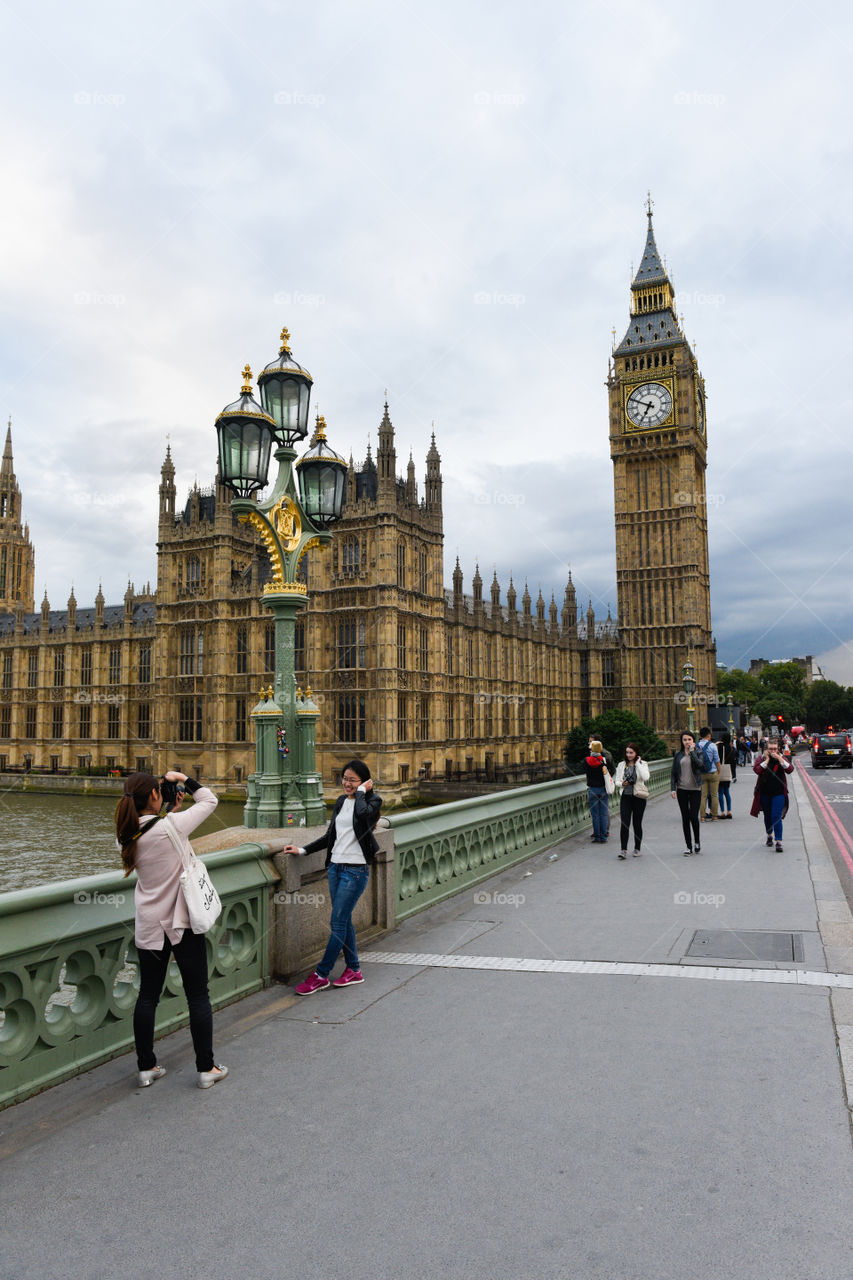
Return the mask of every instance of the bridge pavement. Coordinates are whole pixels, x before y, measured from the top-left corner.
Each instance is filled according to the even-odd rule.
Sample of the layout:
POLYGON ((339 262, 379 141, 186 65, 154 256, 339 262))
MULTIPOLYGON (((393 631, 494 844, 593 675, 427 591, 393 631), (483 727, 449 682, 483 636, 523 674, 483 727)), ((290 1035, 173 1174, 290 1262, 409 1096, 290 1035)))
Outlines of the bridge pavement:
POLYGON ((615 835, 601 848, 578 836, 469 892, 410 920, 363 955, 365 985, 299 1000, 281 986, 259 994, 215 1016, 217 1056, 232 1069, 227 1082, 198 1092, 185 1029, 159 1043, 168 1076, 149 1090, 136 1091, 130 1055, 0 1114, 3 1196, 1 1274, 6 1278, 266 1277, 476 1280, 851 1280, 853 1259, 849 1226, 853 1165, 843 1069, 853 1025, 852 925, 825 846, 801 791, 786 822, 785 853, 766 851, 759 822, 747 817, 749 777, 743 774, 734 791, 736 818, 703 826, 703 856, 684 859, 675 803, 666 795, 647 808, 644 857, 618 862, 615 835), (696 936, 708 929, 800 934, 803 960, 756 961, 752 938, 739 959, 685 954, 696 936), (546 969, 553 960, 591 962, 572 972, 546 969))

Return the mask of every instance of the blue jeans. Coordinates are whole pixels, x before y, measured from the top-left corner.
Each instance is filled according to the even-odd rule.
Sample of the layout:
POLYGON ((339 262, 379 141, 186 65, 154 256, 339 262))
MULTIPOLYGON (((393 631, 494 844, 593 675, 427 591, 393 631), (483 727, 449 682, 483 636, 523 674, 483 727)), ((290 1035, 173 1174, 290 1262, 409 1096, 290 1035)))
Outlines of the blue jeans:
POLYGON ((605 787, 588 787, 588 800, 592 822, 594 839, 603 841, 607 837, 609 827, 608 796, 605 787))
POLYGON ((328 977, 342 949, 346 966, 354 970, 360 969, 356 946, 356 937, 352 919, 354 908, 369 882, 369 866, 330 863, 328 869, 328 879, 331 901, 330 937, 322 959, 315 970, 321 977, 328 977))
POLYGON ((731 806, 730 781, 723 781, 719 783, 718 790, 720 812, 731 812, 731 806))
POLYGON ((772 830, 777 842, 781 843, 783 832, 782 814, 786 798, 784 794, 778 794, 769 796, 761 795, 761 807, 763 813, 766 833, 770 835, 772 830))

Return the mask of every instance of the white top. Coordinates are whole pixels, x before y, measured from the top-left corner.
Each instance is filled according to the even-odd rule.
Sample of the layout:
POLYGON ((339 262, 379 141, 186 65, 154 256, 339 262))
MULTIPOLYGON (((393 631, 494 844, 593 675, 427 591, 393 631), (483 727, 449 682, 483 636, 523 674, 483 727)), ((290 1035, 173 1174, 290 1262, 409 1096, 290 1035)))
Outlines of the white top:
MULTIPOLYGON (((335 840, 330 861, 336 864, 367 865, 363 852, 354 831, 353 822, 355 803, 353 798, 347 797, 335 817, 335 840)), ((366 790, 363 784, 356 789, 362 792, 366 790)), ((299 853, 305 855, 305 848, 300 846, 299 853)))
POLYGON ((342 864, 353 864, 366 865, 366 861, 359 843, 354 831, 353 822, 355 803, 353 798, 347 797, 335 819, 335 841, 331 859, 331 863, 342 864))

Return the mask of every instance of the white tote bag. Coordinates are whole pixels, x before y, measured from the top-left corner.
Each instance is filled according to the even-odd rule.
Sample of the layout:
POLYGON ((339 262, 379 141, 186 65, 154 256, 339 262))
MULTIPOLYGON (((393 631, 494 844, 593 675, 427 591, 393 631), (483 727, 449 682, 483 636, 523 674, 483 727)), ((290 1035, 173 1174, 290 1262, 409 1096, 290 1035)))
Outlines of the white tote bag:
POLYGON ((605 765, 603 768, 603 777, 605 789, 608 795, 614 794, 615 790, 615 781, 605 765))
POLYGON ((167 833, 180 857, 183 867, 179 882, 187 906, 191 929, 194 934, 203 934, 209 931, 221 913, 221 902, 208 874, 206 866, 195 854, 189 846, 184 844, 175 826, 168 816, 162 821, 167 833))

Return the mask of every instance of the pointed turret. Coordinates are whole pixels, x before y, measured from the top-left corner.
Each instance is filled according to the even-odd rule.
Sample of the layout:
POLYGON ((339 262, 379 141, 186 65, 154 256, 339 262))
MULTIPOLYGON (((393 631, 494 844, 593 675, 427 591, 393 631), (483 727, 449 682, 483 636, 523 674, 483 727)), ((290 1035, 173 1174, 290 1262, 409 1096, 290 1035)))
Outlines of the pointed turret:
POLYGON ((517 594, 513 583, 512 574, 507 592, 507 604, 508 614, 513 617, 516 613, 516 608, 517 594))
POLYGON ((127 589, 124 598, 124 617, 126 622, 132 622, 135 599, 134 589, 129 579, 127 589))
POLYGON ((41 623, 42 629, 46 630, 48 628, 49 620, 50 606, 46 589, 45 587, 44 597, 41 606, 41 623))
POLYGON ((175 468, 171 456, 170 445, 167 444, 166 456, 161 468, 161 481, 159 489, 159 508, 160 520, 174 521, 176 493, 175 480, 175 468))
POLYGON ((2 461, 0 465, 0 479, 5 480, 9 478, 13 484, 15 480, 13 465, 13 460, 11 430, 11 417, 8 422, 2 461))
POLYGON ((417 487, 415 467, 411 450, 407 468, 406 491, 406 500, 413 505, 417 505, 417 487))
POLYGON ((76 612, 77 604, 73 586, 72 584, 71 592, 67 604, 67 627, 69 631, 74 631, 76 626, 76 612))
POLYGON ((394 441, 394 428, 389 415, 389 405, 386 397, 384 404, 384 410, 379 429, 379 444, 377 458, 379 491, 383 496, 391 494, 394 489, 396 478, 396 453, 394 441))
POLYGON ((586 618, 586 635, 587 641, 591 643, 595 638, 595 615, 590 598, 586 618))
POLYGON ((527 582, 525 580, 525 586, 522 598, 522 621, 526 624, 532 624, 531 603, 531 597, 529 591, 527 582))
POLYGON ((472 582, 473 604, 474 615, 482 614, 483 610, 482 580, 478 563, 475 566, 475 573, 472 582))
POLYGON ((0 614, 15 612, 20 604, 28 611, 34 610, 34 552, 29 537, 28 527, 21 522, 21 495, 14 470, 11 433, 11 419, 9 419, 0 470, 0 614))
POLYGON ((570 570, 564 598, 564 603, 561 618, 563 635, 577 635, 577 611, 576 594, 570 570))
POLYGON ((428 510, 440 513, 442 506, 442 493, 443 483, 440 465, 441 460, 435 442, 435 435, 433 431, 431 438, 431 444, 426 456, 426 505, 428 510))
POLYGON ((454 608, 461 613, 464 604, 463 587, 463 576, 460 565, 458 555, 452 577, 453 587, 453 596, 454 608))
POLYGON ((491 588, 492 617, 500 617, 500 588, 495 567, 491 588))
POLYGON ((95 626, 103 626, 104 620, 104 598, 100 581, 98 592, 95 598, 95 626))
POLYGON ((552 591, 549 609, 549 628, 551 635, 556 637, 558 634, 558 612, 555 600, 554 594, 552 591))

